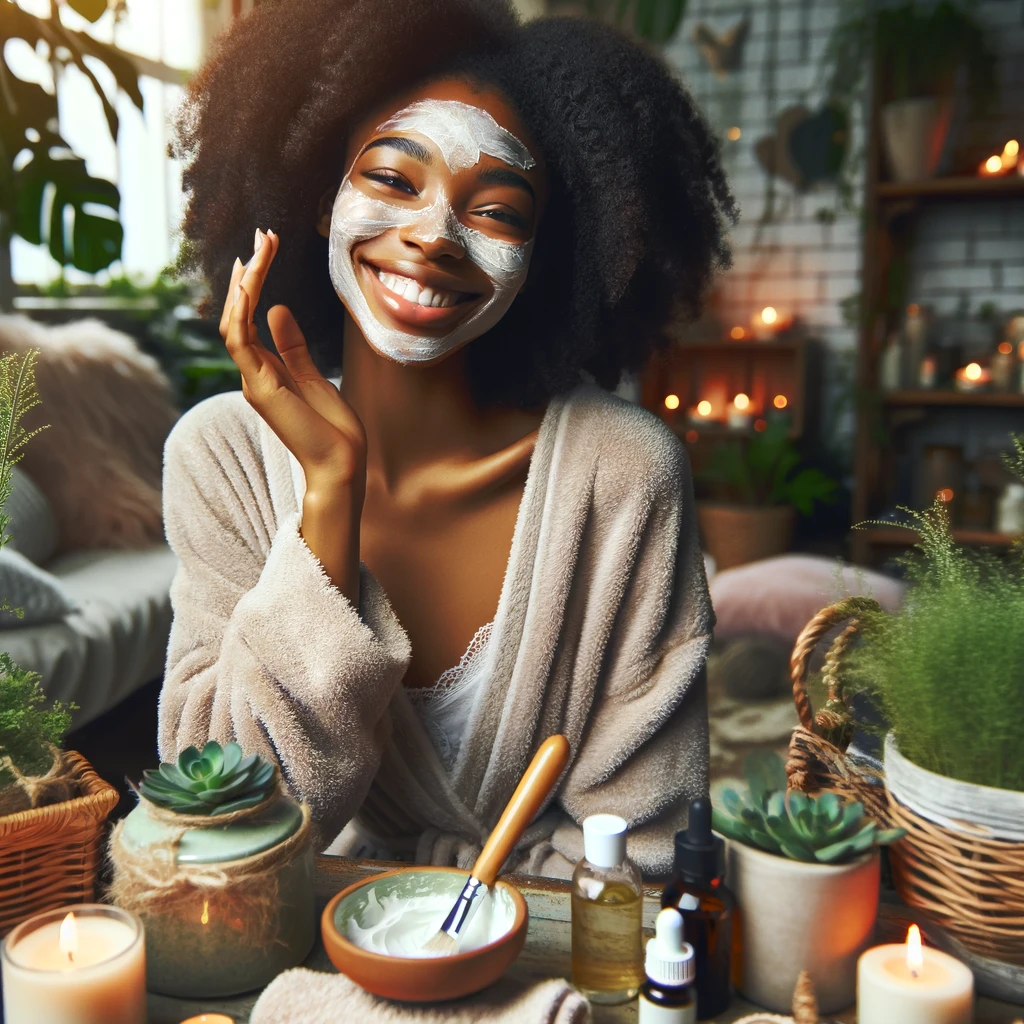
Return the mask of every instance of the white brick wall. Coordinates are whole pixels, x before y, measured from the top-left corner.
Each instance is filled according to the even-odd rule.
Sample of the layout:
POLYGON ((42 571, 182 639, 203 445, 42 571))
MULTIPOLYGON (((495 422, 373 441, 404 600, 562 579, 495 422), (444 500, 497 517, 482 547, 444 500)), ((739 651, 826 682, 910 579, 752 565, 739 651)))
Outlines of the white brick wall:
MULTIPOLYGON (((722 280, 723 312, 737 323, 748 323, 752 314, 768 302, 796 313, 836 354, 855 346, 855 332, 844 326, 838 302, 860 290, 861 232, 858 213, 841 213, 835 223, 826 227, 815 219, 816 210, 835 207, 835 189, 827 186, 801 196, 786 181, 775 181, 774 222, 763 227, 755 246, 756 227, 765 210, 766 175, 753 154, 757 139, 774 133, 774 116, 788 104, 802 103, 814 112, 825 99, 818 62, 845 0, 755 0, 751 3, 722 0, 692 0, 680 33, 665 50, 668 60, 681 74, 723 140, 723 159, 742 210, 742 220, 733 233, 735 268, 722 280), (749 12, 753 21, 741 69, 721 81, 708 68, 691 39, 694 26, 701 21, 720 34, 749 12), (729 141, 724 134, 733 124, 743 131, 739 141, 729 141), (773 56, 769 32, 774 11, 778 29, 773 56)), ((935 205, 921 216, 911 264, 909 301, 929 302, 942 312, 956 308, 965 295, 974 311, 985 301, 1007 309, 1024 305, 1024 201, 935 205)), ((1017 131, 1024 145, 1024 0, 981 0, 980 11, 1001 54, 1002 100, 990 119, 1017 131)), ((985 123, 974 126, 975 135, 992 129, 985 123)), ((862 125, 854 125, 855 142, 861 138, 862 125)))

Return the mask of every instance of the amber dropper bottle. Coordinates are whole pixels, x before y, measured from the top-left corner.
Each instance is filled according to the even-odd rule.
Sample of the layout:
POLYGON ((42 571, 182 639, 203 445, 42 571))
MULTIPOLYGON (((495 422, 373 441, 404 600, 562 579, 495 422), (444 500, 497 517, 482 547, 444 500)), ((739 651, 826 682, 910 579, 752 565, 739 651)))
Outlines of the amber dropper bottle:
POLYGON ((711 801, 703 798, 691 801, 687 828, 676 834, 674 875, 663 892, 662 907, 675 907, 683 915, 686 940, 694 947, 697 1020, 705 1020, 718 1016, 728 1008, 732 993, 732 951, 739 938, 739 923, 734 896, 724 883, 725 865, 724 841, 713 833, 711 827, 711 801))

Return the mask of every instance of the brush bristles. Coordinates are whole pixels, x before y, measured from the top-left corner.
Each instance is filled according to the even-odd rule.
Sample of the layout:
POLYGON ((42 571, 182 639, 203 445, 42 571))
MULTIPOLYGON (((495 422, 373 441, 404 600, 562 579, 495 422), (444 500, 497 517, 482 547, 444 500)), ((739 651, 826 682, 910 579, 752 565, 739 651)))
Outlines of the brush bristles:
POLYGON ((456 952, 457 944, 455 939, 443 930, 439 930, 428 943, 424 947, 425 952, 440 955, 452 955, 456 952))

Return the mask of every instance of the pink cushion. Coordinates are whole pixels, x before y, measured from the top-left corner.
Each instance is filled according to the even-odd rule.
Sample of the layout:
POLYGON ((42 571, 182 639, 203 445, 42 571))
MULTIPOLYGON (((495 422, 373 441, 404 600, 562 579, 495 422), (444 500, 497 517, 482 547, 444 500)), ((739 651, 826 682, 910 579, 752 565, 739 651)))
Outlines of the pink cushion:
POLYGON ((754 634, 774 636, 793 644, 805 625, 818 611, 844 597, 853 595, 874 597, 888 612, 901 606, 905 586, 902 582, 873 571, 814 556, 789 554, 725 570, 712 577, 709 583, 711 596, 717 618, 716 639, 727 639, 754 634))

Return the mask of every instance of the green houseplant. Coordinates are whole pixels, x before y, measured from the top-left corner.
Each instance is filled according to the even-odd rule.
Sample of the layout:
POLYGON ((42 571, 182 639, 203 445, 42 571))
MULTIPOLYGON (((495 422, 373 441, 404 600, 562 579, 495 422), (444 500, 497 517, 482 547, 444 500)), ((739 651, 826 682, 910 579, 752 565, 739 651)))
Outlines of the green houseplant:
POLYGON ((727 838, 728 878, 743 914, 742 993, 755 1003, 780 1012, 787 1010, 800 972, 807 971, 815 987, 822 1012, 830 1013, 854 1003, 857 958, 872 940, 876 918, 880 873, 878 847, 902 838, 903 830, 887 830, 865 817, 862 804, 843 801, 830 792, 814 798, 788 788, 783 760, 774 752, 754 752, 745 760, 746 793, 726 789, 713 811, 714 828, 727 838))
POLYGON ((883 139, 892 175, 896 180, 909 181, 931 176, 936 171, 949 129, 957 79, 964 72, 970 101, 977 110, 989 103, 996 93, 996 58, 972 0, 906 0, 894 5, 872 0, 859 0, 848 5, 846 14, 831 35, 822 61, 831 102, 847 108, 863 98, 869 85, 872 67, 876 67, 883 139))
POLYGON ((715 499, 698 502, 698 515, 703 539, 719 570, 773 556, 789 549, 797 511, 808 516, 817 503, 835 501, 837 483, 818 469, 801 465, 801 455, 790 437, 788 419, 778 418, 768 423, 764 430, 746 438, 730 439, 719 443, 696 473, 697 480, 711 488, 715 499))
POLYGON ((165 994, 193 998, 228 996, 262 987, 280 972, 301 963, 314 943, 316 926, 309 808, 296 802, 282 787, 278 766, 256 754, 245 755, 238 743, 209 741, 201 749, 190 745, 175 760, 145 772, 136 790, 140 803, 116 828, 108 845, 114 873, 109 897, 118 905, 139 914, 145 925, 148 988, 165 994))

